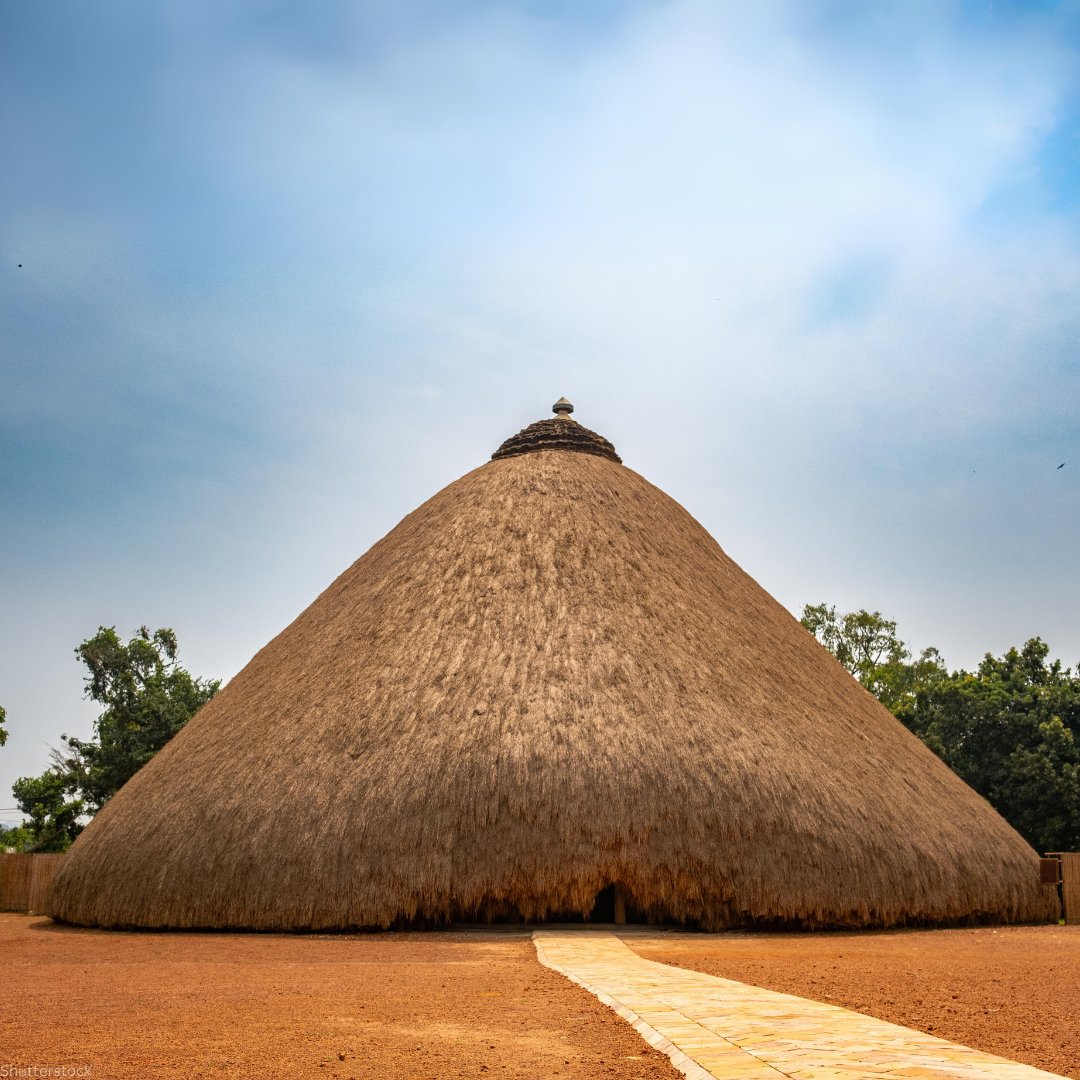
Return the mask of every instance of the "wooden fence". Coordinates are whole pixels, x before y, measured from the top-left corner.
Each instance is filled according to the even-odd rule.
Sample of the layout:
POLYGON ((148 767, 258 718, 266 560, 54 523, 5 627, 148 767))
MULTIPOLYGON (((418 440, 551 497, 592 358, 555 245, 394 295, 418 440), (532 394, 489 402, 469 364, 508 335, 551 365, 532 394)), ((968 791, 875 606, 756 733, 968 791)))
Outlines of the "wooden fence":
POLYGON ((1046 880, 1057 884, 1061 898, 1062 916, 1067 925, 1080 925, 1080 853, 1067 853, 1048 853, 1043 862, 1052 866, 1053 861, 1059 863, 1056 872, 1052 869, 1046 880))
POLYGON ((54 876, 65 856, 61 854, 38 854, 0 853, 0 911, 12 912, 43 913, 46 909, 48 891, 54 876))

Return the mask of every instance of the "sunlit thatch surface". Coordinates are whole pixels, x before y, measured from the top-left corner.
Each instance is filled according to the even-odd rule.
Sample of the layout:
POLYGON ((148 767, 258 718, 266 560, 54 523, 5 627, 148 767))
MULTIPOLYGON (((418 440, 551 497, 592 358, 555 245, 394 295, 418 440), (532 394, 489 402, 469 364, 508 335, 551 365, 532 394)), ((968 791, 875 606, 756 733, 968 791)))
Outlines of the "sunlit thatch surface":
POLYGON ((618 881, 635 911, 715 928, 758 919, 855 926, 961 919, 1039 920, 1054 915, 1053 898, 1039 887, 1037 856, 1013 830, 882 708, 669 497, 617 461, 590 451, 540 450, 492 461, 442 490, 374 546, 261 652, 106 806, 73 848, 53 888, 53 913, 67 921, 105 926, 303 928, 382 926, 416 917, 439 921, 515 910, 529 918, 589 909, 599 889, 618 881))

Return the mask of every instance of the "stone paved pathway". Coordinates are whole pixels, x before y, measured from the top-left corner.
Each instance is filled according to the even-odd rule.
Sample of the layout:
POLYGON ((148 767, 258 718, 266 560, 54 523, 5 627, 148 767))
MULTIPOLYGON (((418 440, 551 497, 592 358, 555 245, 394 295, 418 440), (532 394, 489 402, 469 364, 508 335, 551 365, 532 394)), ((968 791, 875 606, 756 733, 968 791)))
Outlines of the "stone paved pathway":
POLYGON ((611 932, 541 930, 533 934, 539 960, 594 994, 630 1023, 654 1046, 668 1054, 676 1066, 692 1080, 931 1080, 1047 1080, 1055 1075, 845 1009, 643 959, 611 932))

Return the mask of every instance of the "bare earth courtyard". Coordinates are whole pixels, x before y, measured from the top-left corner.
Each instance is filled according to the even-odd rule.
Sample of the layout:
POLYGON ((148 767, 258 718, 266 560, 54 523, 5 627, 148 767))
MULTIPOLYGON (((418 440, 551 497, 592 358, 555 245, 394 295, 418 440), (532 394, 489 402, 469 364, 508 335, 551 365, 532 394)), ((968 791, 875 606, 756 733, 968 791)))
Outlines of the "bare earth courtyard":
POLYGON ((0 914, 0 956, 4 967, 0 995, 0 1065, 92 1066, 92 1078, 305 1077, 395 1080, 471 1077, 564 1077, 672 1080, 680 1075, 667 1060, 591 995, 538 963, 529 934, 461 932, 359 935, 297 935, 206 933, 124 933, 61 927, 42 917, 0 914))
MULTIPOLYGON (((539 964, 527 932, 291 936, 270 934, 109 933, 56 926, 40 916, 0 915, 3 980, 0 996, 0 1066, 91 1067, 93 1077, 157 1077, 255 1075, 378 1078, 435 1078, 463 1076, 672 1078, 679 1075, 667 1060, 589 994, 539 964)), ((799 935, 703 934, 628 932, 624 939, 641 956, 847 1007, 1080 1080, 1080 928, 1045 926, 970 930, 799 935)))
POLYGON ((1080 1080, 1080 926, 1017 926, 975 929, 794 934, 666 934, 626 940, 644 958, 838 1005, 987 1052, 1080 1080))

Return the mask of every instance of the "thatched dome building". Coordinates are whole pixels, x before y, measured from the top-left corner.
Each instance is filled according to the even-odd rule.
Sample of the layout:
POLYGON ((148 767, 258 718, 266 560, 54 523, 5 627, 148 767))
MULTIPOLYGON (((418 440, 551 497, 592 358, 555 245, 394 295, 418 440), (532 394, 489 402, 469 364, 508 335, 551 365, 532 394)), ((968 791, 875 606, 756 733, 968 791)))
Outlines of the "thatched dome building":
POLYGON ((1037 856, 1015 831, 884 709, 672 499, 622 464, 610 443, 576 423, 562 400, 556 414, 509 439, 487 463, 436 494, 369 550, 266 647, 104 807, 73 847, 54 884, 52 913, 72 923, 104 926, 323 929, 521 916, 532 920, 585 913, 614 885, 631 915, 718 927, 751 922, 859 926, 966 919, 1039 920, 1054 916, 1053 897, 1040 889, 1037 856))

